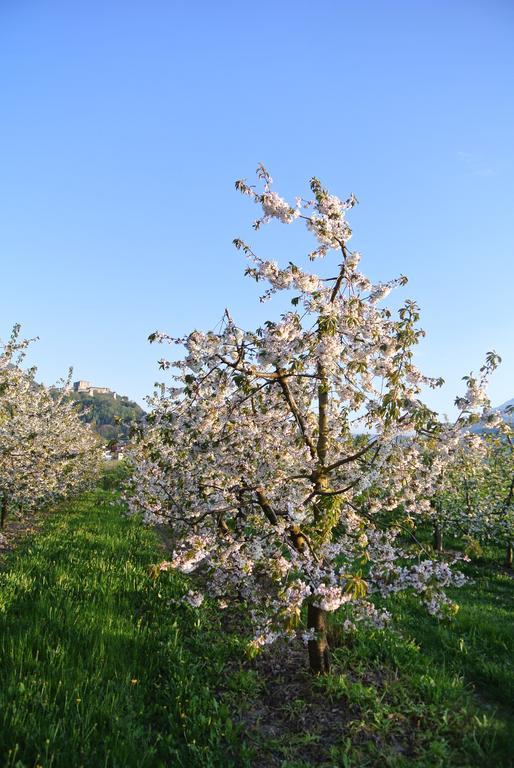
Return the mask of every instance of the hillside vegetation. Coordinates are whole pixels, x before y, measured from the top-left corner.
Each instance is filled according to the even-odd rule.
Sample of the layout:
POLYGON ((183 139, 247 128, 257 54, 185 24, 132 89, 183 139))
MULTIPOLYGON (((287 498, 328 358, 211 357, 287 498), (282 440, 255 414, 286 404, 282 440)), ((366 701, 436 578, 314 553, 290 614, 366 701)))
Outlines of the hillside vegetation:
POLYGON ((142 408, 136 403, 123 396, 114 398, 112 394, 96 394, 92 395, 81 392, 72 392, 70 396, 78 403, 81 414, 81 419, 86 423, 92 424, 96 432, 106 441, 122 441, 128 439, 131 427, 141 420, 145 414, 142 408))

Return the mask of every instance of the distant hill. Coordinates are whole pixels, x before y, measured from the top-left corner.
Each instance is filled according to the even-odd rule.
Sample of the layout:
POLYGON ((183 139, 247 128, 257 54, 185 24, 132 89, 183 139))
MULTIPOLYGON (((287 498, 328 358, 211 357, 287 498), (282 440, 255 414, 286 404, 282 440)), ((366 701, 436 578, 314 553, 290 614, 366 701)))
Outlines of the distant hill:
MULTIPOLYGON (((92 424, 94 430, 107 443, 114 442, 123 444, 129 440, 131 427, 145 419, 146 413, 136 402, 132 401, 126 396, 121 396, 106 387, 93 387, 87 382, 76 382, 68 393, 69 398, 78 403, 77 407, 81 420, 85 423, 92 424), (88 385, 82 390, 76 386, 82 384, 88 385)), ((52 386, 48 390, 55 396, 62 391, 62 387, 52 386)), ((44 385, 29 377, 30 386, 37 389, 44 385)), ((15 365, 9 363, 8 368, 15 369, 15 365)), ((30 376, 26 370, 25 375, 30 376)))
POLYGON ((502 415, 504 420, 512 426, 514 426, 514 397, 504 403, 495 410, 499 411, 502 415))
MULTIPOLYGON (((504 403, 496 409, 494 409, 504 413, 507 417, 508 413, 509 408, 510 409, 514 409, 514 398, 512 398, 504 403)), ((512 415, 512 411, 511 413, 510 415, 512 415)))
POLYGON ((112 393, 95 393, 91 394, 87 392, 71 391, 69 397, 79 404, 78 409, 84 422, 92 424, 96 432, 106 441, 124 442, 128 440, 131 427, 145 418, 145 411, 136 403, 123 396, 112 393))
MULTIPOLYGON (((493 409, 493 410, 502 414, 503 420, 514 427, 514 398, 507 401, 501 405, 493 409)), ((488 428, 482 422, 478 422, 472 426, 470 431, 476 434, 487 434, 494 433, 496 430, 488 428)))

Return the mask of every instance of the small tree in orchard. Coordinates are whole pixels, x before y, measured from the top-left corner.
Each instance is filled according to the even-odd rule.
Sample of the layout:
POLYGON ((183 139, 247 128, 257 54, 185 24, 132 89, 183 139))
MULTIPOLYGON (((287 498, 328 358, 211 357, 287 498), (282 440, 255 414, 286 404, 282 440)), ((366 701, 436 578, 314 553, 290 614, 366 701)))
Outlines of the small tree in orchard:
POLYGON ((497 543, 502 544, 505 548, 505 564, 510 570, 513 566, 514 524, 514 430, 511 424, 503 422, 496 433, 488 437, 489 449, 489 465, 490 473, 485 500, 492 513, 489 517, 489 526, 491 530, 491 538, 497 543))
MULTIPOLYGON (((262 213, 254 229, 274 219, 286 225, 303 222, 316 241, 311 260, 335 255, 334 269, 324 278, 287 260, 283 266, 262 258, 240 238, 234 245, 248 257, 247 275, 264 285, 264 300, 279 292, 290 292, 292 308, 254 331, 240 329, 227 311, 217 332, 195 331, 180 340, 155 332, 150 339, 184 345, 186 356, 173 364, 161 360, 161 368, 175 367, 175 384, 153 396, 151 422, 134 455, 132 510, 144 512, 147 520, 171 523, 177 547, 171 561, 162 565, 188 572, 201 567, 206 591, 224 608, 231 600, 246 606, 255 627, 254 649, 300 632, 308 646, 311 670, 328 672, 327 613, 338 611, 347 631, 366 621, 382 627, 389 618, 387 610, 377 607, 375 598, 405 589, 415 592, 436 617, 451 614, 455 609, 442 588, 463 582, 445 563, 417 558, 398 543, 402 517, 414 519, 428 511, 436 486, 426 467, 423 439, 433 429, 435 414, 419 399, 422 386, 438 387, 443 381, 424 376, 413 364, 413 350, 422 336, 416 304, 408 299, 396 315, 379 304, 393 288, 406 284, 406 277, 373 284, 359 269, 360 254, 347 247, 352 233, 346 217, 356 202, 353 196, 344 201, 326 191, 317 179, 311 179, 312 198, 289 204, 273 190, 270 176, 261 165, 258 170, 259 189, 239 180, 237 189, 260 206, 262 213), (388 528, 384 521, 393 510, 397 524, 388 528), (306 627, 301 624, 306 606, 306 627)), ((204 594, 192 591, 185 598, 193 605, 201 603, 204 594)))
POLYGON ((421 520, 429 522, 433 530, 433 549, 441 555, 444 551, 444 534, 448 531, 455 532, 458 527, 458 521, 461 517, 460 506, 461 501, 456 492, 456 487, 460 482, 461 471, 465 470, 471 474, 480 474, 485 451, 481 438, 466 432, 460 432, 454 425, 442 424, 434 433, 427 437, 423 445, 426 465, 426 470, 432 474, 434 492, 430 500, 430 508, 421 520))
POLYGON ((426 516, 434 527, 434 549, 439 553, 443 552, 443 536, 445 528, 454 532, 471 536, 476 532, 470 522, 479 501, 487 471, 487 445, 482 435, 473 433, 470 429, 479 422, 492 426, 498 424, 498 414, 492 410, 486 390, 489 378, 502 360, 493 352, 489 352, 477 378, 472 374, 465 376, 466 392, 457 398, 455 402, 459 413, 453 422, 441 421, 432 425, 425 435, 420 435, 425 457, 425 471, 430 473, 434 492, 430 502, 430 508, 426 516), (461 525, 465 516, 469 522, 466 526, 461 525))
POLYGON ((461 471, 455 478, 453 495, 455 511, 453 523, 458 530, 464 532, 483 543, 493 543, 505 548, 505 566, 512 569, 514 533, 514 434, 512 426, 504 421, 501 415, 493 411, 484 424, 492 430, 481 437, 483 457, 480 467, 468 460, 461 463, 461 471))
POLYGON ((9 509, 16 509, 19 513, 30 507, 42 506, 79 490, 90 482, 99 467, 100 447, 97 439, 89 427, 82 423, 73 403, 69 398, 65 387, 54 393, 34 381, 35 368, 27 372, 19 367, 29 342, 19 340, 19 327, 15 327, 9 342, 0 348, 0 494, 1 528, 4 525, 9 509))
POLYGON ((430 519, 434 529, 434 549, 439 553, 444 552, 444 536, 446 532, 459 536, 464 536, 471 539, 477 539, 477 527, 472 524, 472 517, 480 501, 480 495, 484 474, 486 470, 486 445, 480 436, 464 432, 453 451, 447 469, 441 474, 437 491, 431 501, 430 519), (468 480, 463 483, 464 476, 468 480))

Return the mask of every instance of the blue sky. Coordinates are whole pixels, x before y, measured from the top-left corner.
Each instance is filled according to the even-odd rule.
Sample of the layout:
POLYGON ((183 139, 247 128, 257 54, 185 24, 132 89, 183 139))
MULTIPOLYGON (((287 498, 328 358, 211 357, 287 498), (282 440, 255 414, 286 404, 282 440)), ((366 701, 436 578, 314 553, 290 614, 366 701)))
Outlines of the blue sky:
POLYGON ((14 322, 22 323, 25 335, 41 337, 31 354, 46 384, 55 381, 73 364, 76 375, 141 400, 161 377, 155 363, 164 350, 146 343, 147 335, 158 328, 178 336, 195 327, 213 328, 227 306, 241 325, 254 326, 281 308, 257 303, 258 288, 243 275, 244 259, 230 245, 236 235, 251 241, 260 255, 296 260, 312 247, 302 231, 273 224, 264 232, 253 233, 250 226, 257 209, 233 190, 234 179, 252 175, 258 161, 266 163, 283 195, 307 194, 307 179, 316 174, 336 195, 356 194, 361 204, 352 212, 353 246, 363 253, 362 270, 373 279, 387 279, 404 272, 411 279, 398 297, 418 300, 426 333, 417 361, 427 375, 443 375, 448 385, 429 399, 432 406, 449 411, 463 374, 479 367, 487 350, 495 348, 505 359, 490 388, 494 404, 514 397, 514 4, 508 0, 418 0, 231 2, 1 0, 0 11, 0 336, 6 337, 14 322))

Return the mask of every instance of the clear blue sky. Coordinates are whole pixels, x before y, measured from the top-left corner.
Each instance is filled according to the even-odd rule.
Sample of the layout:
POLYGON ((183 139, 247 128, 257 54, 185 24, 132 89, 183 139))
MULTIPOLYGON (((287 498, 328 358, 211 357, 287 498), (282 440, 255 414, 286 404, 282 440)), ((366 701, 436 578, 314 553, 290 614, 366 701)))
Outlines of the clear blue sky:
POLYGON ((514 3, 510 0, 380 0, 297 2, 181 2, 149 0, 0 0, 0 335, 5 337, 14 322, 22 323, 25 334, 41 336, 31 356, 48 384, 74 366, 76 375, 141 400, 161 377, 155 363, 164 350, 145 341, 156 328, 179 335, 194 327, 214 327, 227 305, 240 324, 254 326, 279 308, 258 304, 256 286, 243 276, 244 260, 230 245, 236 235, 252 241, 260 254, 294 259, 311 245, 300 233, 278 225, 255 235, 249 227, 258 210, 232 190, 235 178, 251 177, 258 160, 269 166, 280 194, 306 194, 308 177, 315 174, 340 197, 354 191, 361 203, 352 215, 354 246, 363 253, 362 270, 374 279, 386 279, 405 272, 411 280, 400 296, 418 300, 427 334, 417 360, 427 374, 444 376, 449 385, 430 402, 448 411, 462 375, 479 366, 486 351, 494 347, 505 359, 490 391, 496 405, 514 396, 514 3))

